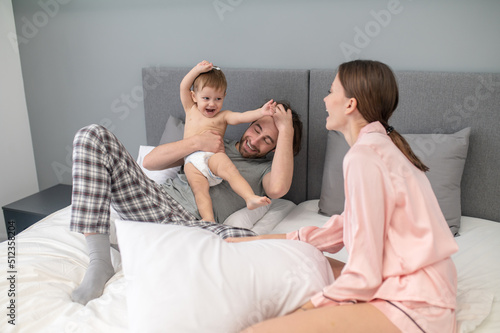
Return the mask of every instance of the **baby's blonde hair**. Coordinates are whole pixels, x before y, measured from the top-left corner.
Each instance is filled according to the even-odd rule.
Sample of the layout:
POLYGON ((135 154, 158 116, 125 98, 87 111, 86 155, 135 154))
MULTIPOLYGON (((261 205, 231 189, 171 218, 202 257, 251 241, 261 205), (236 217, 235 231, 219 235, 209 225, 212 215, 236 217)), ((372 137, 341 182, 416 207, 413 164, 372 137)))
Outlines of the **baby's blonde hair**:
POLYGON ((207 72, 202 73, 194 80, 193 85, 193 91, 196 92, 201 90, 207 86, 215 89, 224 91, 226 93, 227 86, 227 82, 224 73, 220 70, 213 69, 207 72))

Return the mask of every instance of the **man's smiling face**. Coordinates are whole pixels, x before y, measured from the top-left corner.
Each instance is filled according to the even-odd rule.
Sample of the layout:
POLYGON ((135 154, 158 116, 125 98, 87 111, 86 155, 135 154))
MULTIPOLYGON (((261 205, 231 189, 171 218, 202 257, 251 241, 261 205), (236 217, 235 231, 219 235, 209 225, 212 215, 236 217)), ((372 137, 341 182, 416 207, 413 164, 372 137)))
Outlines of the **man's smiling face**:
POLYGON ((278 130, 275 125, 272 117, 268 116, 264 116, 253 123, 250 126, 245 132, 238 143, 237 147, 241 155, 246 158, 258 158, 266 156, 271 151, 275 149, 278 137, 278 130))

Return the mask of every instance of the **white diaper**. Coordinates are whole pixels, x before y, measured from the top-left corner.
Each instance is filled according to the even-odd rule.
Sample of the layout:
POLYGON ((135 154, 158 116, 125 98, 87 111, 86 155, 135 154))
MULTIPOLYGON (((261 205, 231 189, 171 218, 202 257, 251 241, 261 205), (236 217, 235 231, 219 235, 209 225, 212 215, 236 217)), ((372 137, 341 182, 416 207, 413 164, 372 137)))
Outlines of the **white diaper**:
POLYGON ((210 186, 214 186, 221 183, 223 179, 213 174, 209 168, 208 163, 208 159, 215 153, 209 152, 199 151, 193 153, 189 155, 185 158, 185 164, 191 163, 206 177, 208 181, 210 186))

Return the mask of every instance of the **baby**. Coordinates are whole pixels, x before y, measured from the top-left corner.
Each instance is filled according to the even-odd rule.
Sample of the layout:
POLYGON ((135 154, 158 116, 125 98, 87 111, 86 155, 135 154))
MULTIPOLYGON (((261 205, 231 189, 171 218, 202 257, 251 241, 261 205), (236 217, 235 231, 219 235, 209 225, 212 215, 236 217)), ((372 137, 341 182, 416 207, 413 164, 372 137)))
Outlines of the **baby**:
MULTIPOLYGON (((182 80, 180 86, 181 101, 186 113, 186 117, 184 133, 184 139, 208 130, 217 132, 223 137, 228 124, 233 125, 252 122, 264 116, 273 116, 277 104, 271 100, 259 109, 240 113, 227 110, 221 111, 223 102, 226 95, 227 82, 221 70, 208 61, 202 61, 193 68, 182 80)), ((227 155, 223 152, 215 153, 198 151, 185 158, 184 170, 190 186, 194 194, 199 213, 203 220, 215 222, 211 198, 209 194, 209 187, 219 184, 223 179, 229 182, 232 189, 245 200, 248 209, 254 209, 272 203, 269 198, 256 195, 249 184, 241 175, 227 155)))

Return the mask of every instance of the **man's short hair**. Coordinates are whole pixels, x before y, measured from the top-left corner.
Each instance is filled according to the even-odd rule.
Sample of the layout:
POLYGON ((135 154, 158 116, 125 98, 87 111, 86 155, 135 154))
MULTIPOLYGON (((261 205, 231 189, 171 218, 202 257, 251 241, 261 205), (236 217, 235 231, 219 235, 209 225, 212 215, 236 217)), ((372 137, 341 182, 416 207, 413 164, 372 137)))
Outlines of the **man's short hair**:
POLYGON ((291 107, 289 102, 284 100, 280 101, 276 101, 277 105, 282 104, 286 111, 290 109, 292 112, 292 123, 294 131, 293 142, 293 153, 295 157, 301 150, 301 145, 303 130, 303 124, 298 113, 294 111, 291 107))

